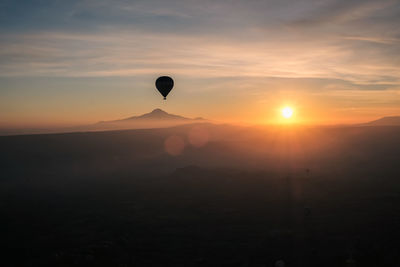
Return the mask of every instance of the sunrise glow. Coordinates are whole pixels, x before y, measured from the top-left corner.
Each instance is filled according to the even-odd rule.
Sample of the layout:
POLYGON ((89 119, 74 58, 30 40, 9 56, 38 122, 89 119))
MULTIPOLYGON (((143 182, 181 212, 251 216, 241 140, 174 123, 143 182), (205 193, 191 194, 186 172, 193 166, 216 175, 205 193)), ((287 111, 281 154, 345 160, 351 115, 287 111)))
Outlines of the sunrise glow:
POLYGON ((258 123, 335 124, 368 122, 383 117, 400 115, 400 72, 398 46, 399 29, 392 25, 398 5, 397 1, 346 1, 334 3, 338 0, 323 1, 317 5, 312 1, 281 2, 257 1, 251 4, 243 0, 234 1, 234 5, 225 2, 211 1, 206 3, 179 1, 74 1, 70 4, 45 0, 42 5, 32 5, 17 1, 6 1, 2 16, 0 45, 2 60, 0 71, 0 129, 48 129, 91 125, 99 121, 116 120, 147 113, 156 108, 187 117, 200 117, 224 123, 258 123), (165 102, 154 85, 157 78, 166 75, 174 80, 174 87, 165 102))

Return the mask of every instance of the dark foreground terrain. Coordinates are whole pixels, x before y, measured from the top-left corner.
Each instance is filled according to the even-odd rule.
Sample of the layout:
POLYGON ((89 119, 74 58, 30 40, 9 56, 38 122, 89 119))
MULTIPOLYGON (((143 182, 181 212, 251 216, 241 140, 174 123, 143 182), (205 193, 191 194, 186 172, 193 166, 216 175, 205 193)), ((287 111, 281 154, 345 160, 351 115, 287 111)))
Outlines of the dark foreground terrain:
POLYGON ((196 124, 163 129, 0 137, 0 162, 1 266, 284 266, 276 262, 281 259, 289 266, 400 266, 400 127, 344 127, 340 128, 304 127, 239 127, 205 124, 196 124), (185 146, 183 151, 174 156, 166 153, 164 143, 171 135, 182 139, 185 146))

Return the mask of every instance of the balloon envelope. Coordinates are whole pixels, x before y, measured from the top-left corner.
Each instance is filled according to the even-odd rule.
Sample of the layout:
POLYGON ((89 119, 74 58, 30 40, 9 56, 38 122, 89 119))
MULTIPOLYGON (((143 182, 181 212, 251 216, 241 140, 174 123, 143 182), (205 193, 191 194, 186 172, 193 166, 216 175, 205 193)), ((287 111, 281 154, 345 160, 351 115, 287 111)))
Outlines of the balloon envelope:
POLYGON ((173 79, 167 76, 162 76, 157 79, 155 84, 157 89, 161 94, 164 97, 164 101, 165 100, 167 96, 172 89, 174 85, 174 83, 173 79))

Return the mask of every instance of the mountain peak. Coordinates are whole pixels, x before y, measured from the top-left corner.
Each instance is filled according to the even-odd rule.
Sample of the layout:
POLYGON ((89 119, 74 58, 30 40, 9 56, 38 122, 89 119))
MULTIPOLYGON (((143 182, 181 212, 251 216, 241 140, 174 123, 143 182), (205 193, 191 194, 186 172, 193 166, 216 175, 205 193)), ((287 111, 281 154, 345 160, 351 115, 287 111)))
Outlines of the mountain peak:
POLYGON ((158 108, 154 109, 154 110, 149 113, 151 114, 168 114, 168 113, 159 108, 158 108))
POLYGON ((139 116, 135 116, 124 119, 123 120, 123 121, 132 120, 177 120, 190 120, 190 119, 177 115, 171 114, 166 112, 159 108, 156 108, 150 112, 139 116))

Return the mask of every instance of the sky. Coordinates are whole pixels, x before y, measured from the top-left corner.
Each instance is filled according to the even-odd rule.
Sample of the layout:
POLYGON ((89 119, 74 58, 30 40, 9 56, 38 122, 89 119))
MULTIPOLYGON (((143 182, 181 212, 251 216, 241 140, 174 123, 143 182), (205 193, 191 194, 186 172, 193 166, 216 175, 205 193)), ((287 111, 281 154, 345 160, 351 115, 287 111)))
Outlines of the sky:
POLYGON ((385 116, 400 115, 400 0, 275 0, 271 1, 251 0, 149 0, 137 1, 115 0, 26 1, 0 0, 0 127, 28 127, 76 125, 123 118, 160 108, 168 112, 191 117, 200 117, 229 122, 269 123, 278 121, 280 108, 290 106, 295 110, 293 121, 304 123, 330 124, 362 122, 385 116), (155 78, 166 74, 174 78, 175 86, 165 102, 154 86, 155 78))

